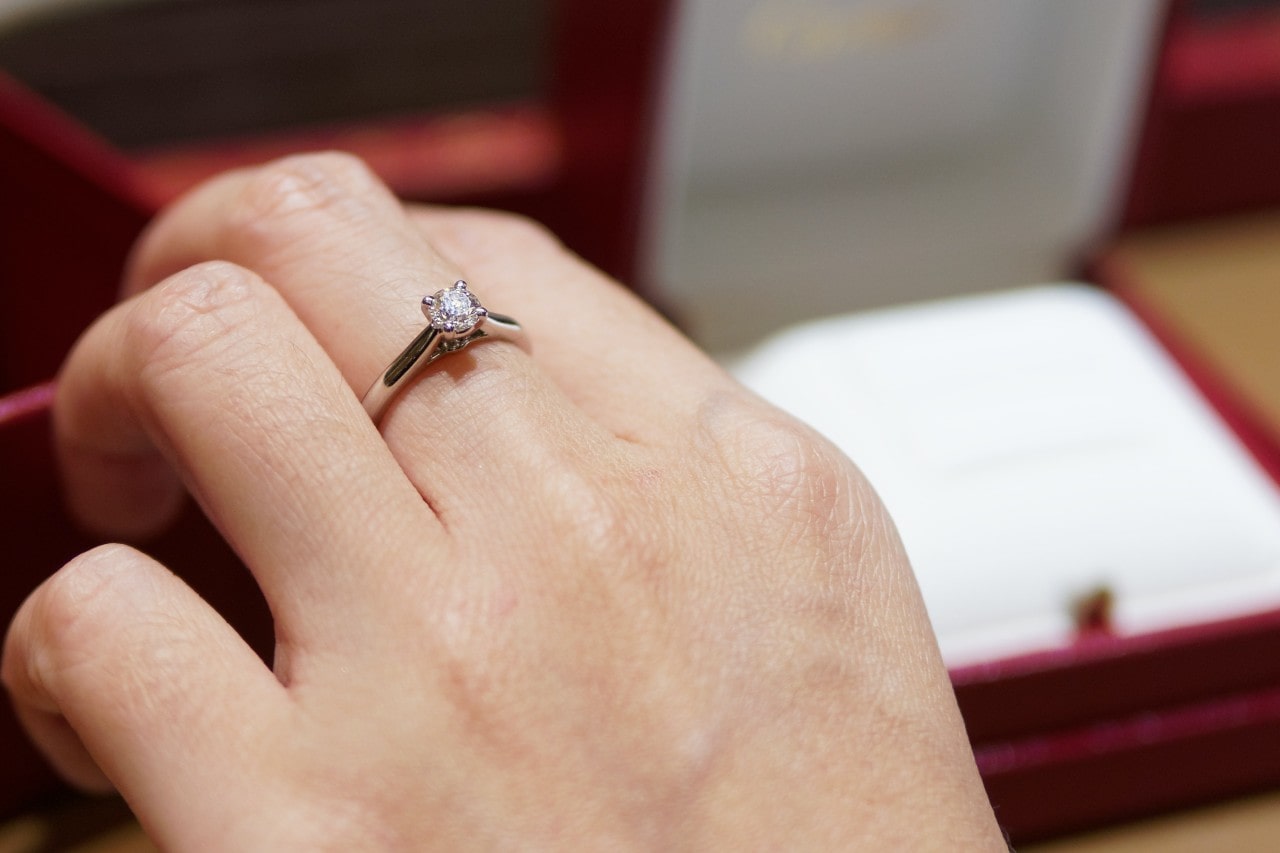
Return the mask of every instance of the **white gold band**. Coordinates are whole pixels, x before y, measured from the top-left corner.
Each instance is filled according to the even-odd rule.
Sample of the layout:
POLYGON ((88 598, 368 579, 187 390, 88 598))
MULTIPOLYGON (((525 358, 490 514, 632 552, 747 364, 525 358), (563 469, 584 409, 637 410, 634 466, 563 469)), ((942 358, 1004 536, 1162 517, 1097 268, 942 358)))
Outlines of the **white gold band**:
POLYGON ((509 316, 489 312, 469 290, 465 281, 459 280, 450 287, 423 298, 423 311, 429 323, 388 366, 362 397, 363 407, 376 424, 397 393, 424 369, 442 356, 462 349, 477 341, 489 338, 510 340, 524 345, 524 336, 520 324, 509 316))

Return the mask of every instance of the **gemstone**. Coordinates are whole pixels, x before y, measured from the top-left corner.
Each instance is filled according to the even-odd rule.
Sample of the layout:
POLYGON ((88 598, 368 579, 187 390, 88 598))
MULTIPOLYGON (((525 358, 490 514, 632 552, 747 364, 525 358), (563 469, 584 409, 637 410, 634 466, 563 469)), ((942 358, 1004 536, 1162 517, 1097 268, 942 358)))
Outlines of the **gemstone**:
POLYGON ((470 331, 479 323, 483 316, 483 310, 478 299, 461 282, 449 288, 436 292, 428 302, 428 316, 432 326, 438 330, 455 334, 464 334, 470 331))

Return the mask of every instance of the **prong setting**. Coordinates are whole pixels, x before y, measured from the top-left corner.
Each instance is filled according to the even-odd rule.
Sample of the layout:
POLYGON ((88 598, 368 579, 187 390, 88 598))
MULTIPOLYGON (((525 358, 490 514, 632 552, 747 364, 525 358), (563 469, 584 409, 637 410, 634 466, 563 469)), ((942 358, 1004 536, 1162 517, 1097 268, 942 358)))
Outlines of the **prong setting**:
POLYGON ((362 399, 362 406, 376 424, 399 389, 440 357, 462 350, 477 341, 491 339, 512 341, 527 347, 521 325, 508 315, 487 311, 470 291, 465 281, 457 280, 449 287, 424 296, 421 305, 429 325, 420 331, 374 382, 362 399))
POLYGON ((487 318, 488 312, 480 303, 478 299, 468 288, 465 280, 456 280, 452 286, 423 298, 423 310, 432 327, 446 337, 458 337, 470 334, 487 318))

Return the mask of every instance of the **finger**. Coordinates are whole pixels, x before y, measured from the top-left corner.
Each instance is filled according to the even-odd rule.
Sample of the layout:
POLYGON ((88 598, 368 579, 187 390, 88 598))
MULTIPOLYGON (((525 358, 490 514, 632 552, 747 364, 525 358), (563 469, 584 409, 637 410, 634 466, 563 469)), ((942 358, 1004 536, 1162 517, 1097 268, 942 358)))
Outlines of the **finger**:
MULTIPOLYGON (((351 388, 361 395, 425 325, 420 306, 423 295, 453 284, 466 274, 441 256, 411 223, 399 202, 357 160, 337 154, 294 157, 257 169, 227 175, 198 190, 161 219, 139 246, 128 281, 135 290, 170 270, 203 258, 222 257, 255 270, 277 287, 341 369, 351 388)), ((507 490, 483 495, 474 488, 477 465, 489 465, 514 482, 534 483, 547 460, 526 452, 529 443, 540 440, 555 458, 578 459, 600 447, 605 431, 576 408, 524 351, 505 342, 484 342, 452 356, 401 392, 382 421, 387 440, 406 472, 437 513, 469 518, 473 501, 487 507, 524 498, 507 490)))
POLYGON ((263 757, 284 727, 289 707, 284 690, 232 628, 187 586, 152 559, 123 546, 105 546, 78 557, 44 583, 22 604, 7 633, 0 673, 20 716, 39 746, 71 780, 99 789, 114 783, 161 842, 169 844, 242 813, 251 813, 265 807, 245 771, 264 766, 263 757), (183 825, 169 825, 167 815, 183 814, 183 825))
POLYGON ((576 404, 616 434, 633 441, 660 446, 680 441, 710 395, 733 385, 722 369, 634 294, 564 249, 545 229, 519 217, 484 210, 415 206, 409 209, 414 222, 441 253, 455 262, 477 281, 483 281, 493 303, 517 317, 532 332, 534 357, 576 404))
POLYGON ((15 714, 30 737, 56 772, 69 784, 87 793, 106 794, 115 791, 114 785, 90 754, 79 736, 62 715, 19 699, 15 693, 13 700, 15 714))
POLYGON ((441 559, 442 532, 325 353, 276 292, 251 273, 223 262, 192 267, 109 312, 77 343, 61 375, 53 416, 61 466, 73 507, 102 527, 116 518, 115 494, 131 490, 130 469, 114 464, 123 455, 139 456, 153 446, 176 468, 206 512, 256 575, 286 640, 295 632, 334 644, 365 622, 350 612, 357 602, 374 600, 385 585, 388 565, 407 558, 441 559))
POLYGON ((567 396, 594 420, 619 435, 641 441, 666 442, 683 427, 700 403, 705 383, 728 381, 703 355, 640 302, 564 251, 540 229, 518 218, 493 214, 418 212, 416 226, 396 199, 356 161, 335 154, 292 158, 260 169, 230 174, 196 191, 159 220, 137 249, 126 284, 132 290, 143 288, 185 264, 222 257, 253 269, 282 289, 299 314, 331 352, 356 391, 361 392, 423 325, 417 304, 423 295, 465 277, 492 310, 515 316, 528 329, 534 359, 567 396))
POLYGON ((138 293, 179 270, 209 260, 228 260, 256 272, 280 290, 359 394, 424 324, 419 304, 423 296, 462 277, 460 271, 431 249, 408 224, 399 203, 359 160, 342 153, 292 156, 265 166, 232 171, 206 182, 159 217, 137 244, 124 279, 125 294, 138 293))

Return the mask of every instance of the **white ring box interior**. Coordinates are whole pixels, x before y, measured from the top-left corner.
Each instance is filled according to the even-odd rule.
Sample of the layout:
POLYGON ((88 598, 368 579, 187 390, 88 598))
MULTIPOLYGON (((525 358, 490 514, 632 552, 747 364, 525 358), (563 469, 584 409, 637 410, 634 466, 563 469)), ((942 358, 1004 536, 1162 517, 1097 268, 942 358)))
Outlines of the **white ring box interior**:
POLYGON ((1062 279, 1092 242, 1109 233, 1131 155, 1163 9, 1159 0, 820 0, 690 0, 677 4, 668 71, 657 122, 657 165, 651 182, 645 268, 685 326, 712 351, 734 350, 786 324, 824 315, 1062 279))
POLYGON ((1139 633, 1280 607, 1280 492, 1153 337, 1122 304, 1101 290, 1058 284, 817 321, 780 333, 740 358, 731 368, 750 388, 816 427, 856 461, 881 495, 900 530, 949 666, 997 659, 1070 644, 1076 633, 1072 604, 1101 587, 1113 594, 1113 627, 1121 634, 1139 633))

